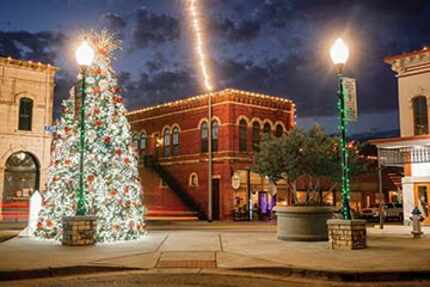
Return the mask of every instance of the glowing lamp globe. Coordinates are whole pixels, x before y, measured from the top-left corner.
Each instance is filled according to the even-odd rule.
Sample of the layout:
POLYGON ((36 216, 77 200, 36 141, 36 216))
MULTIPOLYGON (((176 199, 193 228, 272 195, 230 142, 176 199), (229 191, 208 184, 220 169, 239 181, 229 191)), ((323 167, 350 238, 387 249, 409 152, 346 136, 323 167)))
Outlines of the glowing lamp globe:
POLYGON ((80 66, 90 66, 92 63, 94 59, 95 55, 94 49, 91 47, 87 41, 83 41, 76 51, 76 60, 80 66))
POLYGON ((330 51, 330 56, 332 60, 332 61, 335 65, 339 65, 339 64, 343 65, 347 62, 349 55, 349 50, 344 41, 340 38, 338 38, 334 43, 331 48, 330 51))

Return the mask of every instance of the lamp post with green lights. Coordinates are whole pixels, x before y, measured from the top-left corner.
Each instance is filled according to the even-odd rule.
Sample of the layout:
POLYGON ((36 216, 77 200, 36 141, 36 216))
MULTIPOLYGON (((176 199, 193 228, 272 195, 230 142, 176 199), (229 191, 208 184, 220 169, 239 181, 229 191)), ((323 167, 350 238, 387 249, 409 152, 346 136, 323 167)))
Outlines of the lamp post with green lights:
POLYGON ((87 69, 92 63, 94 59, 95 55, 94 49, 90 45, 85 39, 75 52, 76 60, 80 67, 80 71, 82 78, 82 83, 80 95, 79 123, 80 133, 80 143, 79 147, 80 151, 79 178, 79 186, 77 192, 77 206, 76 215, 81 216, 86 215, 85 191, 84 178, 84 162, 85 140, 85 112, 86 82, 86 77, 87 69))
POLYGON ((349 204, 350 192, 350 180, 348 160, 347 137, 347 125, 348 121, 347 116, 347 110, 345 100, 343 69, 349 57, 349 49, 341 38, 338 38, 331 47, 330 54, 332 60, 336 67, 337 80, 338 86, 337 90, 338 98, 339 121, 340 143, 341 162, 342 180, 342 213, 345 220, 351 220, 351 213, 349 204))

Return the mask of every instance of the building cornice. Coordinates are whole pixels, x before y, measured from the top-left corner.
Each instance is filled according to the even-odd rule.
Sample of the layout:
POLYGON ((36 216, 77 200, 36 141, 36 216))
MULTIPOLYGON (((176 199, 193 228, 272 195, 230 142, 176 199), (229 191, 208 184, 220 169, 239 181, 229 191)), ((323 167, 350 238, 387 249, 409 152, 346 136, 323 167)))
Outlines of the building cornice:
POLYGON ((0 65, 11 66, 19 68, 24 68, 33 70, 38 71, 43 71, 54 72, 54 73, 59 70, 59 68, 55 66, 48 64, 44 64, 40 62, 36 62, 29 60, 21 60, 15 59, 11 57, 0 57, 0 65))
POLYGON ((179 100, 136 110, 128 112, 127 116, 132 119, 137 114, 139 119, 143 116, 145 118, 167 113, 171 113, 195 108, 205 106, 207 105, 209 94, 212 98, 213 105, 226 101, 240 103, 251 104, 259 106, 268 107, 275 109, 295 110, 295 105, 291 100, 272 96, 234 89, 226 89, 221 91, 200 95, 179 100))
POLYGON ((430 143, 430 135, 420 135, 418 136, 412 136, 402 137, 388 138, 369 140, 369 143, 378 147, 388 147, 386 148, 393 147, 403 146, 416 145, 429 145, 430 143))
POLYGON ((384 58, 384 62, 390 65, 392 70, 400 75, 403 75, 411 73, 415 74, 420 71, 427 70, 430 68, 430 47, 425 46, 423 49, 404 53, 397 55, 386 57, 384 58))

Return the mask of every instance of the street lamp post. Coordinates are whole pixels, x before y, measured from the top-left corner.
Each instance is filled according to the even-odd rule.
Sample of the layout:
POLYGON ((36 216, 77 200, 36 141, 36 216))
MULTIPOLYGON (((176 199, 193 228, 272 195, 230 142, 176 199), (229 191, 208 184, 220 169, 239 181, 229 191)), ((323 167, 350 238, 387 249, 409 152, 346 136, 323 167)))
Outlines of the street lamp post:
POLYGON ((76 60, 80 67, 80 72, 82 76, 82 84, 81 89, 79 118, 80 136, 80 154, 79 187, 77 191, 77 206, 76 215, 81 216, 86 214, 85 198, 84 173, 84 161, 85 139, 85 109, 86 85, 86 74, 88 66, 92 64, 95 54, 93 49, 85 39, 76 51, 76 60))
POLYGON ((338 88, 337 92, 338 96, 339 123, 340 139, 341 166, 342 174, 342 212, 345 220, 351 220, 351 213, 349 204, 350 190, 349 168, 348 163, 348 159, 347 140, 346 136, 348 119, 347 118, 347 112, 345 102, 343 79, 343 68, 349 57, 349 49, 343 41, 342 39, 338 38, 330 49, 330 55, 332 60, 336 67, 337 80, 338 88))

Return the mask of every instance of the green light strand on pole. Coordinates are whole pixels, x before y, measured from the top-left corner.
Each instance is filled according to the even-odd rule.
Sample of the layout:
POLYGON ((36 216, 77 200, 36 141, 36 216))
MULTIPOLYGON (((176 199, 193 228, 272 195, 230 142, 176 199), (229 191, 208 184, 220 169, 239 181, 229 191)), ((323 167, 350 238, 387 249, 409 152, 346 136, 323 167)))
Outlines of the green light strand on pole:
POLYGON ((86 71, 85 67, 81 67, 82 79, 82 87, 80 99, 80 160, 79 187, 77 195, 77 208, 76 215, 81 216, 86 214, 85 200, 84 195, 84 160, 85 138, 85 98, 86 94, 85 90, 86 88, 85 84, 86 80, 86 71))
POLYGON ((349 175, 348 158, 347 141, 346 137, 347 119, 344 94, 343 87, 343 77, 339 74, 337 78, 338 82, 338 99, 339 97, 338 107, 340 115, 340 123, 339 127, 341 135, 340 140, 341 165, 342 175, 342 210, 343 216, 345 220, 351 220, 351 215, 349 203, 350 195, 350 184, 349 175))

